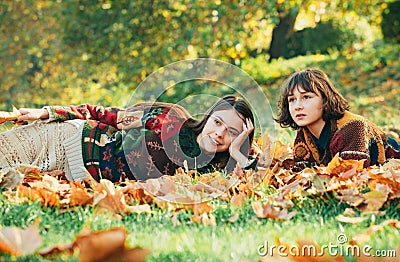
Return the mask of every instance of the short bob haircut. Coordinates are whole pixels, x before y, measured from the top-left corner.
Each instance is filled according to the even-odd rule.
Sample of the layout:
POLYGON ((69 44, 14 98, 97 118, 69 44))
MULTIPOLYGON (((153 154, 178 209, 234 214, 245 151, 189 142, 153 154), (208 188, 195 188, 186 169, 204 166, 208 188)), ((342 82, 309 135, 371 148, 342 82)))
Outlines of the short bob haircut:
POLYGON ((294 73, 285 81, 281 88, 281 93, 278 105, 279 112, 277 118, 275 120, 282 127, 291 127, 294 129, 298 129, 299 127, 292 118, 289 111, 288 96, 293 93, 293 89, 300 87, 306 91, 314 93, 322 97, 323 101, 323 114, 322 116, 324 121, 328 121, 334 119, 340 119, 346 111, 350 109, 347 101, 334 86, 328 77, 323 71, 316 69, 306 69, 294 73))

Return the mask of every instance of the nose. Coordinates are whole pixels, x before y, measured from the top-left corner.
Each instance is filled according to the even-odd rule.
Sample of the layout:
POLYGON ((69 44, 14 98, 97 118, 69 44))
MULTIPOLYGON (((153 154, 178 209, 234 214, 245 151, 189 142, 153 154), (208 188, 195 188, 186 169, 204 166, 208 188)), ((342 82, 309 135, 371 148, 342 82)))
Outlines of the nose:
POLYGON ((301 99, 297 99, 295 103, 295 110, 298 110, 303 109, 303 105, 301 101, 301 99))
POLYGON ((224 125, 223 125, 219 126, 219 127, 215 129, 215 135, 218 137, 222 137, 227 129, 224 125))

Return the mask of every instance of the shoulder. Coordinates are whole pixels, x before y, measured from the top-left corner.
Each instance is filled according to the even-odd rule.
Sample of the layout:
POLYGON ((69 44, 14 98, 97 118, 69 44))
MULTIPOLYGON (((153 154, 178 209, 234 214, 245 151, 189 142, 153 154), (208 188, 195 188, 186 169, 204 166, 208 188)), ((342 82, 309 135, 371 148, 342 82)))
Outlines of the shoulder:
POLYGON ((344 115, 341 119, 337 120, 337 124, 338 132, 341 133, 347 133, 351 136, 353 136, 358 133, 368 134, 370 136, 377 137, 384 136, 384 134, 383 130, 374 123, 362 116, 355 114, 346 111, 344 115))
POLYGON ((358 125, 363 125, 365 124, 367 120, 362 116, 355 114, 352 113, 348 111, 346 111, 343 116, 339 119, 337 121, 338 130, 346 126, 351 125, 357 126, 358 125))

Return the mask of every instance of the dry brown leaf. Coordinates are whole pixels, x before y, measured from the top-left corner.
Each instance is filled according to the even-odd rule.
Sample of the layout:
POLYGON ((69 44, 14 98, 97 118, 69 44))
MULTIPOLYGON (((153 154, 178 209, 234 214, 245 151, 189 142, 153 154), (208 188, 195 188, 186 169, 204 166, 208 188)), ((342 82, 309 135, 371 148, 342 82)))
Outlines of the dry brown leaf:
POLYGON ((361 210, 364 212, 370 212, 379 211, 379 210, 383 205, 386 201, 388 197, 388 193, 381 192, 381 191, 374 190, 363 194, 364 199, 365 198, 364 202, 368 205, 362 207, 361 210))
POLYGON ((346 208, 344 212, 343 213, 344 216, 347 216, 354 217, 356 214, 353 208, 346 208))
POLYGON ((360 223, 366 220, 367 219, 369 218, 365 217, 353 217, 345 216, 341 214, 337 217, 337 221, 345 223, 351 223, 353 224, 360 223))
POLYGON ((39 201, 42 205, 47 206, 59 206, 60 204, 60 199, 58 194, 47 189, 42 189, 32 188, 22 185, 18 185, 16 188, 16 195, 19 197, 24 197, 29 200, 34 201, 39 201))
POLYGON ((364 202, 365 200, 364 196, 356 189, 350 188, 352 189, 343 189, 338 191, 338 193, 341 195, 337 195, 336 198, 337 199, 340 201, 342 201, 346 202, 351 206, 357 207, 358 206, 364 202))
POLYGON ((189 208, 193 211, 196 216, 205 213, 211 213, 214 209, 209 203, 205 202, 200 202, 202 203, 197 203, 189 205, 189 208))
POLYGON ((336 154, 328 164, 326 168, 326 172, 329 174, 334 175, 341 175, 341 177, 346 178, 350 177, 357 173, 362 171, 363 169, 364 164, 365 160, 344 160, 338 156, 340 154, 336 154))
POLYGON ((40 181, 29 182, 28 184, 29 184, 31 188, 40 189, 45 189, 52 192, 57 192, 68 191, 71 189, 69 184, 61 183, 56 178, 51 176, 47 174, 45 174, 40 181))
POLYGON ((227 219, 227 222, 233 223, 237 221, 239 218, 239 214, 238 212, 234 212, 232 216, 227 219))
POLYGON ((3 252, 14 255, 24 255, 31 254, 42 244, 42 240, 39 234, 39 228, 38 230, 39 223, 38 219, 34 224, 30 225, 27 229, 23 229, 15 227, 5 227, 0 229, 0 252, 3 252))
POLYGON ((137 205, 127 206, 127 210, 131 213, 151 213, 151 206, 147 204, 142 204, 144 205, 137 205))
POLYGON ((93 198, 94 196, 93 205, 95 207, 104 208, 112 212, 118 214, 122 214, 127 212, 127 206, 124 198, 124 194, 120 191, 116 189, 113 183, 109 180, 101 179, 97 186, 94 189, 94 193, 93 198))
POLYGON ((264 206, 261 202, 257 201, 252 203, 252 208, 256 215, 260 218, 269 218, 279 220, 288 220, 292 218, 296 213, 295 211, 288 213, 287 209, 283 208, 284 209, 280 209, 276 207, 272 207, 269 201, 264 206))
POLYGON ((68 253, 69 255, 73 255, 73 243, 69 243, 64 245, 60 245, 49 247, 48 247, 39 251, 38 254, 44 257, 54 257, 58 256, 63 253, 68 253))
POLYGON ((377 225, 373 225, 366 229, 364 233, 354 236, 351 242, 360 243, 364 242, 369 240, 371 235, 376 232, 382 230, 383 230, 383 228, 390 225, 391 226, 398 229, 400 228, 400 222, 399 220, 391 219, 392 220, 387 220, 377 225))
POLYGON ((13 105, 13 111, 11 112, 0 111, 0 124, 8 121, 12 121, 15 120, 21 116, 21 114, 18 109, 16 109, 13 105))
POLYGON ((274 158, 275 159, 281 162, 282 162, 286 159, 292 159, 293 157, 293 152, 292 148, 288 145, 286 145, 279 141, 278 141, 275 143, 274 158))
POLYGON ((136 248, 125 249, 120 253, 111 255, 106 259, 102 261, 105 262, 113 262, 117 261, 128 262, 133 261, 138 262, 145 261, 146 257, 150 254, 150 250, 139 247, 134 247, 136 248))
POLYGON ((100 261, 106 258, 111 254, 115 252, 120 252, 124 249, 126 236, 126 231, 122 228, 116 228, 108 230, 96 232, 84 231, 79 235, 77 237, 74 244, 79 250, 79 260, 83 262, 96 261, 100 261))
POLYGON ((89 205, 93 204, 93 195, 91 194, 78 182, 72 183, 74 182, 70 182, 71 192, 68 197, 70 206, 82 206, 89 205))
POLYGON ((232 205, 237 207, 241 207, 243 204, 246 198, 246 196, 244 194, 240 193, 235 195, 231 198, 230 202, 231 204, 232 205))
POLYGON ((74 247, 77 247, 79 251, 79 261, 83 262, 106 261, 144 261, 145 257, 151 252, 148 250, 137 247, 128 250, 125 245, 126 237, 126 231, 122 228, 115 228, 97 232, 90 232, 84 231, 78 236, 74 243, 74 247))
POLYGON ((203 213, 199 215, 194 214, 191 218, 191 221, 197 223, 207 225, 211 225, 215 226, 216 224, 216 220, 214 215, 212 214, 203 213))

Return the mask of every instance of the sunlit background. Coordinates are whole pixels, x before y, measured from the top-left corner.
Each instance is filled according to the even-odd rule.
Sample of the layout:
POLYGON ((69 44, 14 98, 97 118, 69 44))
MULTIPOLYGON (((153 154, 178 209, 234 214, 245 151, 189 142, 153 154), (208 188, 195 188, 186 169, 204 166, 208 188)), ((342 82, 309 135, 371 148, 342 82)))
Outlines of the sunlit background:
MULTIPOLYGON (((1 14, 0 55, 0 110, 10 110, 13 104, 18 107, 37 107, 49 104, 75 104, 86 103, 119 106, 123 107, 128 103, 133 91, 144 78, 161 67, 183 59, 205 57, 214 58, 234 64, 244 70, 261 85, 275 112, 279 86, 290 73, 308 67, 315 67, 325 70, 350 102, 354 112, 362 114, 381 125, 394 125, 399 123, 399 87, 400 79, 399 50, 400 32, 399 25, 400 1, 341 0, 333 1, 261 1, 257 0, 201 1, 182 0, 176 1, 147 0, 93 1, 32 0, 28 1, 3 1, 0 5, 1 14)), ((210 89, 208 85, 193 82, 170 89, 165 100, 176 102, 192 93, 209 92, 219 97, 230 89, 218 88, 210 89)))

